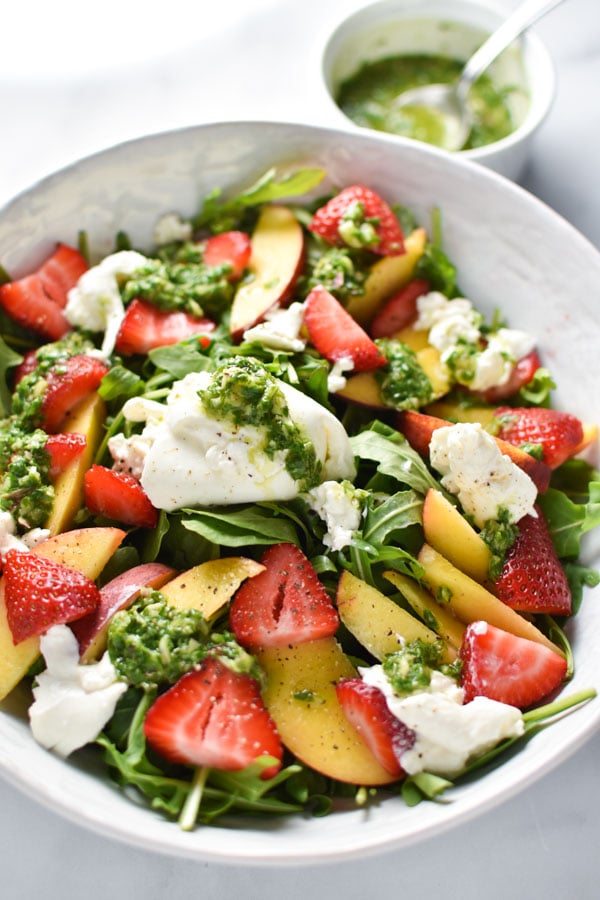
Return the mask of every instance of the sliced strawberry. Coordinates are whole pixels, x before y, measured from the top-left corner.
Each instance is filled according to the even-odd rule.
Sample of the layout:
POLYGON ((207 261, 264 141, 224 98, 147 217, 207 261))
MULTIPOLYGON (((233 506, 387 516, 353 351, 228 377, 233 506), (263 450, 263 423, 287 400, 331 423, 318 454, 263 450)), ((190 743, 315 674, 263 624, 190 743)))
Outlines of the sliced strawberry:
POLYGON ((541 362, 535 350, 517 361, 507 382, 503 385, 499 385, 488 389, 481 394, 484 400, 491 404, 500 402, 514 395, 531 381, 536 371, 541 367, 541 362))
POLYGON ((403 233, 396 216, 386 202, 377 194, 368 188, 361 185, 354 185, 344 189, 314 213, 309 229, 332 245, 364 246, 379 255, 402 255, 405 251, 403 233), (345 230, 353 220, 356 224, 356 238, 348 240, 345 230), (365 227, 361 236, 361 226, 364 222, 365 227), (369 240, 374 235, 374 241, 369 240))
POLYGON ((3 564, 7 618, 15 646, 30 637, 43 634, 52 626, 71 622, 95 610, 100 602, 100 592, 94 582, 78 571, 62 564, 41 557, 32 552, 25 552, 11 549, 4 555, 3 564))
POLYGON ((76 408, 83 399, 98 388, 103 377, 108 371, 108 366, 98 358, 80 354, 69 358, 50 370, 46 378, 47 383, 41 409, 43 428, 50 433, 59 431, 66 416, 76 408))
POLYGON ((0 285, 0 305, 9 316, 20 325, 51 341, 59 339, 71 330, 71 325, 66 318, 60 305, 50 298, 44 289, 40 277, 36 274, 32 274, 21 279, 0 285))
POLYGON ((310 293, 306 299, 304 307, 304 322, 311 342, 323 357, 332 362, 342 359, 352 359, 354 371, 367 371, 386 365, 386 360, 377 346, 363 329, 350 315, 333 295, 319 284, 310 293))
POLYGON ((557 653, 540 643, 516 636, 484 622, 478 621, 470 624, 465 631, 460 652, 462 664, 462 685, 465 691, 465 703, 478 696, 482 696, 524 709, 538 702, 559 687, 567 672, 567 661, 557 653))
POLYGON ((154 528, 158 520, 158 511, 152 504, 139 481, 129 474, 95 464, 85 473, 84 484, 84 493, 85 503, 90 513, 134 527, 154 528))
POLYGON ((517 408, 507 407, 497 407, 494 412, 494 417, 502 424, 496 436, 516 446, 527 444, 541 445, 543 452, 543 461, 553 469, 556 468, 578 451, 584 438, 583 424, 578 418, 571 414, 557 410, 540 407, 517 408))
POLYGON ((429 292, 430 288, 429 282, 423 279, 413 279, 386 301, 371 323, 370 332, 373 338, 387 337, 412 323, 417 318, 417 301, 420 296, 429 292))
POLYGON ((38 365, 37 352, 37 348, 35 348, 26 352, 21 363, 14 369, 14 384, 15 388, 23 378, 35 371, 38 365))
POLYGON ((50 456, 50 467, 49 474, 52 481, 75 459, 82 453, 85 448, 87 443, 85 435, 73 432, 49 435, 46 444, 46 449, 50 456))
POLYGON ((195 317, 182 311, 163 311, 151 304, 136 298, 128 306, 116 339, 116 351, 125 355, 144 354, 155 348, 174 344, 186 338, 198 335, 202 346, 207 347, 211 341, 206 335, 215 329, 215 323, 209 319, 195 317))
POLYGON ((401 763, 402 754, 413 747, 416 739, 415 732, 394 716, 389 709, 384 694, 376 687, 368 684, 359 678, 350 678, 340 681, 336 686, 336 694, 346 717, 359 733, 377 760, 389 774, 400 777, 404 774, 401 763))
POLYGON ((287 542, 269 547, 260 561, 265 566, 264 570, 244 583, 235 596, 230 611, 230 625, 237 639, 243 646, 252 648, 277 646, 313 640, 334 634, 339 624, 338 614, 311 563, 298 547, 287 542))
POLYGON ((76 285, 80 277, 89 268, 86 258, 76 249, 64 244, 59 244, 56 250, 42 265, 37 272, 44 290, 49 297, 62 308, 66 307, 68 291, 76 285))
MULTIPOLYGON (((172 762, 193 766, 205 766, 223 770, 241 770, 262 756, 270 756, 281 761, 283 750, 275 725, 263 703, 257 681, 248 675, 235 673, 215 657, 207 657, 197 669, 186 674, 170 689, 159 697, 147 713, 144 725, 146 739, 153 749, 172 762)), ((281 767, 279 763, 262 772, 263 779, 273 777, 281 767)))
POLYGON ((518 533, 517 538, 506 554, 501 574, 495 585, 496 594, 507 605, 518 611, 563 616, 571 614, 572 599, 568 580, 556 553, 549 530, 541 509, 536 507, 537 517, 526 515, 517 523, 518 533))
POLYGON ((229 231, 208 238, 204 249, 203 260, 206 265, 215 266, 227 263, 232 266, 232 271, 229 276, 229 281, 238 281, 241 277, 249 262, 252 250, 250 236, 244 232, 238 231, 229 231))

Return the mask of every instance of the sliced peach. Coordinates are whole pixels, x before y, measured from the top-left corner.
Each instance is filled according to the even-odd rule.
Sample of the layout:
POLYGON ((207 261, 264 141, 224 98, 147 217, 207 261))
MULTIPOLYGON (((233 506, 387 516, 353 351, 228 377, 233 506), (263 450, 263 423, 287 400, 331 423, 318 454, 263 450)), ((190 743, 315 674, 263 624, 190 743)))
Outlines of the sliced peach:
POLYGON ((302 227, 290 209, 284 206, 268 205, 263 207, 251 239, 252 250, 249 264, 250 280, 244 280, 237 289, 231 309, 230 332, 235 342, 242 338, 244 331, 264 320, 266 314, 273 308, 286 305, 290 298, 304 259, 304 237, 302 227))
POLYGON ((466 628, 465 624, 456 618, 449 609, 436 602, 428 591, 412 579, 405 575, 394 570, 388 570, 383 573, 385 578, 393 584, 401 593, 404 598, 419 617, 429 624, 433 631, 449 644, 447 655, 448 660, 456 655, 451 649, 458 650, 461 645, 464 632, 466 628))
POLYGON ((492 555, 488 546, 479 534, 461 514, 457 508, 439 491, 431 487, 425 496, 422 513, 423 526, 426 542, 467 575, 481 583, 487 581, 492 555))
POLYGON ((351 297, 346 309, 363 327, 367 327, 381 304, 401 288, 412 278, 416 264, 424 251, 427 239, 426 231, 422 228, 418 228, 405 237, 405 253, 399 256, 381 257, 371 268, 365 284, 365 291, 363 295, 351 297))

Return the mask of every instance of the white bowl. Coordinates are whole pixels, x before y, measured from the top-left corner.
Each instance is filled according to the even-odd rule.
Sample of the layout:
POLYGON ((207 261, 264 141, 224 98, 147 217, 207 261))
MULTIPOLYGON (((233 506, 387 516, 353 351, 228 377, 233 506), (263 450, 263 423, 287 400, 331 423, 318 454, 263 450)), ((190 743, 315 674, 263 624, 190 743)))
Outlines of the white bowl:
MULTIPOLYGON (((334 116, 348 125, 353 125, 335 102, 340 84, 358 70, 362 64, 390 56, 411 53, 424 53, 447 56, 466 61, 488 36, 509 14, 486 0, 381 0, 357 11, 341 22, 328 38, 323 51, 321 73, 334 116)), ((555 71, 550 55, 540 40, 529 32, 496 59, 487 71, 497 87, 511 86, 517 88, 507 99, 516 128, 510 135, 489 145, 459 152, 460 156, 479 162, 510 178, 517 180, 525 167, 533 135, 549 112, 555 95, 555 71)))
MULTIPOLYGON (((416 142, 299 125, 263 123, 223 123, 152 136, 110 149, 77 163, 32 187, 0 211, 0 260, 8 270, 18 275, 37 263, 57 241, 75 242, 79 229, 87 229, 94 251, 107 252, 118 229, 126 230, 136 246, 150 246, 153 223, 166 210, 192 215, 207 192, 218 186, 229 192, 249 183, 272 165, 320 165, 327 169, 331 185, 360 182, 413 209, 425 224, 433 207, 441 207, 447 253, 458 263, 462 290, 489 314, 499 306, 511 324, 538 333, 543 357, 559 380, 556 402, 590 421, 600 421, 596 363, 599 329, 595 299, 600 278, 600 254, 564 220, 520 188, 484 168, 416 142)), ((357 855, 405 845, 449 828, 503 801, 545 773, 578 748, 600 725, 600 700, 591 703, 537 735, 499 767, 450 793, 447 803, 424 803, 412 810, 395 797, 371 809, 336 813, 324 818, 293 817, 268 821, 253 820, 182 833, 175 824, 125 798, 106 778, 83 762, 64 761, 43 750, 30 736, 23 699, 17 690, 0 707, 0 773, 33 797, 88 828, 147 849, 208 861, 276 864, 354 859, 357 855)), ((586 601, 570 629, 578 669, 568 691, 600 685, 600 604, 586 601)), ((585 561, 592 565, 599 560, 598 545, 586 544, 585 561)))

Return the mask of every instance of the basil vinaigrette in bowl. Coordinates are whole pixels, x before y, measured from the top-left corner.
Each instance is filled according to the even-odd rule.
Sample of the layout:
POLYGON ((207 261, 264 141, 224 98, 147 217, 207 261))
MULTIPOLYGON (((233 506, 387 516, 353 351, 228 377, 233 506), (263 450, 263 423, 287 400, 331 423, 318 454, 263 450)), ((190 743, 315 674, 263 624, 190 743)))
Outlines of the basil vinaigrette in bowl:
MULTIPOLYGON (((446 129, 440 113, 433 108, 408 105, 400 107, 396 102, 399 95, 405 91, 427 84, 450 84, 457 81, 463 66, 463 61, 446 56, 419 54, 395 55, 364 63, 358 70, 340 84, 336 100, 341 110, 357 125, 410 138, 443 147, 446 129)), ((496 86, 490 75, 484 74, 475 82, 470 95, 472 127, 464 149, 471 149, 493 143, 508 136, 516 127, 509 101, 511 94, 519 90, 517 86, 496 86)))

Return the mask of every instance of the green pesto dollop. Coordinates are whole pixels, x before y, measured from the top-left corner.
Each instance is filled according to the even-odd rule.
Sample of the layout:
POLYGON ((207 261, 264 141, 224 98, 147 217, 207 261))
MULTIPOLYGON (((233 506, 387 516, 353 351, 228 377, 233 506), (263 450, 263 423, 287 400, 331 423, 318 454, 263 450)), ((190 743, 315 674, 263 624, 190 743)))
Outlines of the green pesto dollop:
MULTIPOLYGON (((358 125, 407 137, 440 146, 444 145, 444 125, 440 115, 431 109, 416 106, 400 108, 394 102, 401 92, 427 84, 456 82, 465 63, 442 55, 408 54, 388 57, 363 64, 358 71, 341 84, 336 100, 343 112, 358 125)), ((490 144, 509 135, 515 128, 507 102, 508 89, 497 89, 488 74, 482 74, 469 93, 474 123, 464 149, 470 149, 490 144)))
POLYGON ((215 266, 204 265, 198 244, 186 243, 181 246, 169 246, 161 251, 162 258, 148 258, 147 262, 128 277, 121 287, 121 294, 125 304, 136 298, 142 299, 165 311, 183 311, 195 316, 205 315, 219 317, 231 304, 234 288, 227 278, 232 269, 230 262, 215 266))
POLYGON ((416 353, 406 344, 395 339, 383 338, 376 341, 378 347, 387 360, 387 364, 375 371, 375 377, 379 385, 380 393, 384 403, 388 406, 398 410, 411 409, 417 409, 425 405, 433 399, 432 383, 419 363, 416 353))
POLYGON ((133 686, 148 690, 178 681, 184 674, 200 664, 209 655, 219 655, 223 662, 235 671, 257 675, 257 663, 235 640, 231 634, 225 632, 212 634, 202 613, 196 609, 179 609, 171 606, 160 591, 149 591, 128 608, 115 614, 109 626, 107 644, 110 659, 119 677, 133 686))
POLYGON ((509 511, 502 506, 498 511, 497 519, 487 521, 480 533, 481 536, 491 551, 491 559, 489 573, 490 580, 495 581, 500 577, 507 552, 512 546, 518 534, 518 526, 511 522, 509 511))
POLYGON ((52 509, 55 493, 50 477, 50 456, 46 449, 48 435, 39 427, 42 420, 42 407, 47 385, 47 378, 50 372, 60 375, 67 359, 90 350, 93 345, 83 334, 72 332, 59 341, 49 343, 36 350, 36 367, 21 379, 12 394, 10 415, 0 421, 0 509, 11 514, 19 533, 44 525, 52 509))
POLYGON ((457 678, 460 672, 460 663, 446 664, 442 663, 444 644, 441 640, 430 642, 418 639, 408 642, 399 650, 387 655, 382 662, 382 668, 395 693, 401 696, 425 690, 429 687, 433 671, 437 670, 451 677, 457 678))
POLYGON ((201 399, 206 413, 220 420, 228 420, 238 427, 253 426, 264 434, 264 441, 260 449, 271 459, 279 452, 285 452, 285 466, 291 478, 298 482, 302 491, 307 490, 319 483, 321 466, 312 443, 303 430, 292 420, 285 395, 278 381, 253 357, 236 357, 228 360, 213 373, 210 383, 201 393, 201 399))

